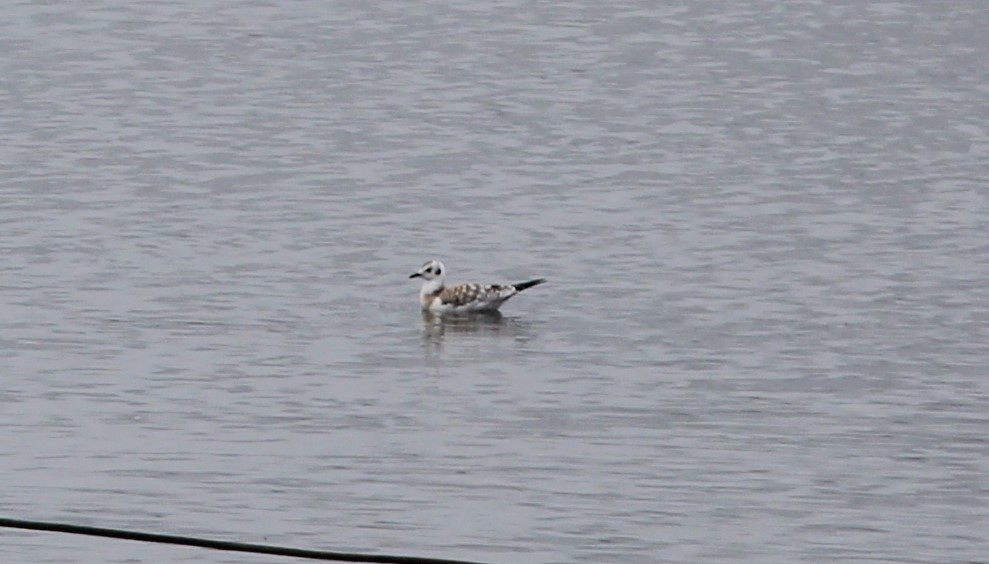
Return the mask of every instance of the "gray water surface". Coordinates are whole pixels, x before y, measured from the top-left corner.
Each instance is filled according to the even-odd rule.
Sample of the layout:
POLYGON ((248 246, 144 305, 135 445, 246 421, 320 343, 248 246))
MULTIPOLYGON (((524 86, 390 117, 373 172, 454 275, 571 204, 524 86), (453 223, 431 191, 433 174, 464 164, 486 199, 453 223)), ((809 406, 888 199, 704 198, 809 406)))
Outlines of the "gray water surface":
MULTIPOLYGON (((318 548, 519 563, 788 562, 985 562, 989 553, 989 67, 989 11, 984 1, 594 2, 266 2, 101 0, 10 4, 0 25, 0 453, 1 516, 318 548), (545 276, 551 281, 508 302, 501 320, 424 321, 408 274, 433 257, 445 260, 453 281, 510 282, 545 276)), ((273 559, 51 534, 0 531, 0 551, 8 562, 269 562, 273 559)))

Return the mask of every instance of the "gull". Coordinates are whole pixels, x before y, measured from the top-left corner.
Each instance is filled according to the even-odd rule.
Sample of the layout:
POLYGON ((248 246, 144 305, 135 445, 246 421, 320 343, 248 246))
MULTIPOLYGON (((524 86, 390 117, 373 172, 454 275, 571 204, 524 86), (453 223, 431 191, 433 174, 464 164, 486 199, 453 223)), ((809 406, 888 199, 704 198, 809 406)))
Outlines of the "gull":
POLYGON ((409 278, 422 278, 423 282, 419 296, 423 311, 435 314, 496 312, 505 301, 524 290, 544 283, 546 279, 540 278, 514 284, 487 284, 467 283, 446 287, 446 266, 438 260, 431 260, 424 263, 418 271, 410 275, 409 278))

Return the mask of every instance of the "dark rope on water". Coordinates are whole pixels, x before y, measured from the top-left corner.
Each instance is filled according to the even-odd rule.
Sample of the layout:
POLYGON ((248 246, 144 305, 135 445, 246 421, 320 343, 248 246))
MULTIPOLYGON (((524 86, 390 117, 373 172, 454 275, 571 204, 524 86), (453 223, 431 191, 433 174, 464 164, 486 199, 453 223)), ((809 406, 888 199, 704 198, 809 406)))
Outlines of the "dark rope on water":
POLYGON ((226 551, 283 556, 315 560, 391 564, 481 564, 476 562, 419 557, 387 555, 378 555, 310 550, 268 545, 252 544, 144 532, 56 523, 0 518, 0 528, 12 528, 63 533, 121 539, 136 541, 198 547, 226 551))

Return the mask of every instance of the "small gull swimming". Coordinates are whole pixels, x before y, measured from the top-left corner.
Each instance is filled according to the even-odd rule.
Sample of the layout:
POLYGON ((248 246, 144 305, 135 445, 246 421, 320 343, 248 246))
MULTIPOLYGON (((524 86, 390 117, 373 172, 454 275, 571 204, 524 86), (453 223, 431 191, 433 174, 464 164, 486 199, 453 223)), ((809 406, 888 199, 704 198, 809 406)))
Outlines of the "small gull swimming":
POLYGON ((514 284, 489 284, 465 283, 452 286, 446 286, 446 266, 438 260, 431 260, 424 263, 418 271, 410 275, 409 278, 422 278, 423 282, 419 296, 423 311, 438 314, 496 312, 503 303, 520 292, 543 283, 546 279, 540 278, 514 284))

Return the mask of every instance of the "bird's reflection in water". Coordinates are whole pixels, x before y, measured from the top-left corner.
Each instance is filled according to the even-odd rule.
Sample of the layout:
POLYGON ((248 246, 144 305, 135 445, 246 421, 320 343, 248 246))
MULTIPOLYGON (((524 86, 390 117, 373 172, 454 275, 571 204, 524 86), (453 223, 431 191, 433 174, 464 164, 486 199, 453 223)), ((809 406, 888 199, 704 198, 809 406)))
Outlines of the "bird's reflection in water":
POLYGON ((494 335, 521 338, 527 333, 528 327, 526 323, 516 318, 506 317, 498 311, 478 313, 467 315, 451 315, 443 316, 426 312, 422 313, 424 337, 427 341, 436 344, 441 344, 447 335, 460 334, 494 335))

